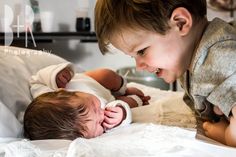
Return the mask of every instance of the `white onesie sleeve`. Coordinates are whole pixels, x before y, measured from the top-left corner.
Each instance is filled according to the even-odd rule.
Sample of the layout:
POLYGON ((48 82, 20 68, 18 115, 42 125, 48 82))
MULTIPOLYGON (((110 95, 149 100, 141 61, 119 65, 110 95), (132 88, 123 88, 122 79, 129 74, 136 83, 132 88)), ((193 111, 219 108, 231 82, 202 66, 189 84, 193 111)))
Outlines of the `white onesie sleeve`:
POLYGON ((59 64, 48 66, 40 70, 35 74, 37 75, 33 75, 30 80, 30 87, 31 93, 33 97, 34 98, 35 98, 40 95, 45 93, 54 91, 58 89, 56 82, 56 75, 63 69, 67 67, 70 69, 72 75, 74 75, 74 69, 71 63, 67 62, 59 64))
POLYGON ((125 109, 126 113, 126 117, 119 126, 125 126, 131 123, 132 121, 132 115, 131 110, 128 104, 125 102, 121 100, 114 100, 114 101, 107 103, 105 107, 113 107, 118 106, 118 105, 123 107, 125 109))

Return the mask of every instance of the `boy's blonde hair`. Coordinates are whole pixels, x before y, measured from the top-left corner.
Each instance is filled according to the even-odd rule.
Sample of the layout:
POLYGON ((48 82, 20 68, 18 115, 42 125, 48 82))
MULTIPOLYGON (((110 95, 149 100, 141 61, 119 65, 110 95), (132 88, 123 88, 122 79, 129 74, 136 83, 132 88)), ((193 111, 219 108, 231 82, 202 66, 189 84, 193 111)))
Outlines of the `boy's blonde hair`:
POLYGON ((85 124, 88 120, 88 115, 87 117, 88 110, 79 96, 76 95, 76 92, 71 92, 63 90, 58 91, 46 93, 41 95, 32 101, 26 110, 24 117, 24 136, 32 140, 49 139, 67 139, 72 140, 78 137, 84 137, 84 133, 85 133, 87 129, 85 124))
POLYGON ((109 43, 110 36, 111 36, 115 33, 120 32, 121 28, 125 29, 126 28, 139 28, 156 32, 164 35, 170 28, 168 22, 174 9, 179 7, 183 7, 187 9, 192 15, 195 20, 205 18, 206 14, 206 0, 97 0, 95 11, 95 30, 97 37, 100 50, 104 55, 108 51, 107 47, 109 43))

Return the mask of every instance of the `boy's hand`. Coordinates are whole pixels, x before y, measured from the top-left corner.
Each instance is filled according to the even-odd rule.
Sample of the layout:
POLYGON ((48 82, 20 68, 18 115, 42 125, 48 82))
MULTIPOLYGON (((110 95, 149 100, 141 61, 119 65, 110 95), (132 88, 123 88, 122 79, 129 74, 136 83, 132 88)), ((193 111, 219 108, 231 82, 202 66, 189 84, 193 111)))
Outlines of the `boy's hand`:
MULTIPOLYGON (((205 132, 206 136, 207 136, 217 141, 227 145, 229 146, 236 147, 236 132, 235 134, 236 126, 236 106, 234 106, 231 111, 232 115, 230 115, 229 119, 227 119, 224 117, 222 117, 220 121, 216 123, 206 122, 203 123, 203 128, 205 132)), ((214 110, 215 113, 219 115, 222 115, 223 112, 218 108, 216 107, 214 110)))
POLYGON ((65 68, 59 72, 56 76, 56 83, 58 87, 59 88, 65 88, 67 83, 71 80, 72 77, 70 72, 69 68, 65 68))
POLYGON ((126 113, 123 107, 121 106, 118 106, 114 107, 107 107, 104 112, 104 116, 105 116, 103 123, 103 127, 106 129, 110 129, 118 125, 124 120, 126 115, 124 114, 126 113))
POLYGON ((228 121, 227 121, 223 119, 222 118, 219 122, 215 123, 209 122, 207 121, 203 123, 203 128, 205 132, 205 135, 210 138, 217 141, 222 143, 225 144, 226 144, 225 141, 225 130, 229 124, 228 121))
POLYGON ((149 101, 151 97, 149 96, 145 96, 143 92, 140 90, 134 87, 128 87, 126 91, 126 95, 136 95, 143 101, 143 105, 147 105, 149 104, 148 100, 149 101))

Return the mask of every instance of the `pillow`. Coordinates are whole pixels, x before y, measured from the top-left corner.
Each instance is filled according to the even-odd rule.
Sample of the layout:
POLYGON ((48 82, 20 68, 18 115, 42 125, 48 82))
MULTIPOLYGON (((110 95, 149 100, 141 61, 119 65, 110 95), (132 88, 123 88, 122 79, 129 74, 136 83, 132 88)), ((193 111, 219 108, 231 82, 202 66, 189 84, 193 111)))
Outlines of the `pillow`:
POLYGON ((20 137, 22 128, 23 116, 25 110, 32 99, 29 88, 29 84, 28 81, 32 74, 36 73, 40 69, 44 67, 49 65, 61 63, 66 61, 58 56, 40 51, 22 48, 14 47, 0 46, 0 91, 0 131, 0 137, 20 137))
POLYGON ((16 116, 1 102, 0 103, 0 121, 1 119, 0 126, 0 137, 20 137, 22 132, 22 127, 21 123, 17 120, 16 116), (9 122, 10 120, 10 124, 9 122))

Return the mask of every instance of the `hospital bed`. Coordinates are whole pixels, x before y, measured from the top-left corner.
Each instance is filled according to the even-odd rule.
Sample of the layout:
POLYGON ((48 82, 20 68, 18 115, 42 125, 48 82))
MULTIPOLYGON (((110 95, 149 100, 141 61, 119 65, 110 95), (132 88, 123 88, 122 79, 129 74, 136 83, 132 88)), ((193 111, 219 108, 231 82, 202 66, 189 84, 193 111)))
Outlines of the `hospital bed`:
POLYGON ((28 78, 39 69, 49 65, 64 62, 65 60, 55 55, 39 51, 14 47, 10 47, 0 46, 0 137, 0 157, 112 157, 143 157, 148 156, 169 157, 181 157, 183 156, 194 157, 198 156, 203 157, 211 157, 215 156, 236 157, 236 148, 232 148, 221 144, 206 137, 198 135, 196 139, 196 132, 195 125, 196 121, 193 113, 185 104, 182 99, 183 92, 166 91, 136 83, 129 83, 128 86, 133 86, 139 88, 147 95, 151 95, 150 105, 140 107, 132 109, 133 121, 131 125, 117 128, 107 132, 101 136, 91 139, 76 138, 74 141, 53 139, 31 141, 23 137, 22 122, 25 109, 32 99, 29 89, 28 78))

